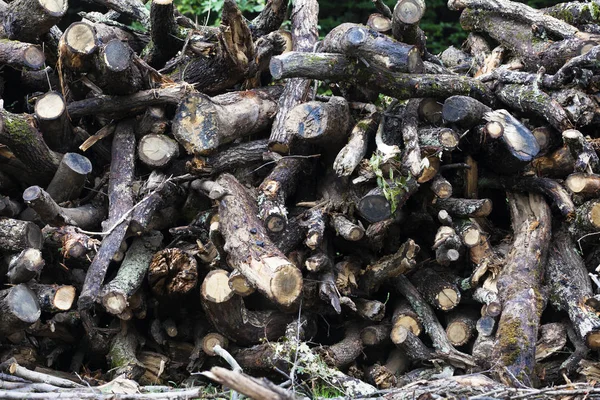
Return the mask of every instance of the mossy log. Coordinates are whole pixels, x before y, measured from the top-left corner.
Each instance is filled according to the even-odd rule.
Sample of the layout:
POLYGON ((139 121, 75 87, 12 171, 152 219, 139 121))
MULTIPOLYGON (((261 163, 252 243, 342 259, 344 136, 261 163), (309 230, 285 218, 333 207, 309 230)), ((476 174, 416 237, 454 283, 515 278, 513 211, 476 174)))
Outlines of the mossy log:
POLYGON ((495 104, 495 100, 490 91, 483 83, 468 77, 456 75, 428 74, 408 74, 389 71, 372 65, 368 67, 341 54, 331 53, 322 53, 306 54, 298 52, 289 52, 272 58, 270 68, 271 73, 275 79, 300 77, 338 82, 350 82, 356 85, 366 86, 375 88, 383 94, 400 99, 431 97, 441 99, 456 95, 463 95, 473 97, 487 105, 495 104), (378 73, 373 73, 374 69, 378 73))
POLYGON ((102 303, 104 307, 109 313, 117 315, 121 314, 125 309, 131 296, 139 289, 146 274, 153 256, 160 245, 163 237, 160 232, 153 232, 140 238, 136 238, 128 249, 117 274, 110 282, 104 285, 101 291, 102 303))
POLYGON ((498 278, 498 291, 502 305, 502 313, 500 319, 493 353, 493 357, 497 364, 494 368, 495 375, 507 385, 516 386, 522 384, 533 385, 535 360, 535 346, 537 339, 539 320, 545 303, 541 289, 547 252, 551 237, 551 220, 550 209, 541 196, 533 194, 525 195, 509 193, 508 197, 515 240, 507 257, 505 266, 498 278))
POLYGON ((112 340, 107 358, 113 371, 114 376, 123 376, 127 379, 131 379, 135 380, 140 378, 145 371, 144 365, 137 359, 136 355, 140 341, 139 335, 131 325, 128 329, 124 329, 117 334, 112 340))
POLYGON ((299 298, 302 288, 302 276, 300 272, 275 246, 268 236, 262 223, 257 217, 257 212, 255 201, 251 199, 245 188, 231 175, 224 174, 216 181, 222 186, 228 188, 229 194, 223 197, 219 203, 219 210, 221 231, 226 241, 225 249, 229 255, 229 263, 243 274, 253 286, 274 302, 284 307, 289 307, 299 298))

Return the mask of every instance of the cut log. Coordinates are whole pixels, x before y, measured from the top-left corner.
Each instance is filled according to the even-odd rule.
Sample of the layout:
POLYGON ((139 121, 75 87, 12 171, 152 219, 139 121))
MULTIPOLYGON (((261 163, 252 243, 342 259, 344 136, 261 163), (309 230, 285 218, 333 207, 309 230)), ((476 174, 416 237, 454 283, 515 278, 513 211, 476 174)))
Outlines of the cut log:
POLYGON ((250 311, 246 309, 242 298, 234 293, 228 285, 228 273, 223 270, 212 270, 202 282, 201 291, 202 305, 214 327, 221 333, 231 340, 241 345, 250 345, 257 344, 264 340, 273 341, 284 335, 287 324, 293 319, 293 315, 286 315, 276 311, 250 311))
POLYGON ((141 138, 138 145, 138 157, 145 165, 151 168, 163 168, 169 165, 171 161, 179 156, 179 150, 178 143, 174 140, 167 136, 162 134, 148 134, 141 138))
POLYGON ((574 129, 567 129, 562 134, 563 140, 568 148, 572 156, 575 161, 574 168, 576 172, 582 172, 593 173, 594 170, 598 168, 600 161, 596 153, 590 143, 588 143, 580 132, 574 129))
POLYGON ((462 346, 466 344, 470 341, 475 330, 476 320, 476 316, 468 310, 457 309, 450 313, 447 318, 446 333, 450 342, 455 346, 462 346))
POLYGON ((0 306, 1 314, 0 335, 6 337, 23 330, 37 321, 40 317, 41 311, 36 294, 24 284, 20 284, 4 290, 0 291, 0 306))
POLYGON ((282 231, 285 227, 287 223, 287 209, 285 205, 286 200, 296 191, 296 187, 301 176, 310 167, 305 159, 289 157, 279 160, 271 172, 263 181, 259 187, 259 193, 257 199, 260 217, 264 222, 265 226, 269 232, 277 233, 282 231))
POLYGON ((428 268, 421 268, 416 270, 411 279, 417 289, 429 303, 438 309, 448 311, 456 307, 460 301, 461 297, 459 289, 453 282, 452 277, 448 270, 428 268))
POLYGON ((595 174, 575 173, 570 175, 569 175, 565 181, 565 184, 569 190, 575 194, 585 195, 587 198, 594 197, 598 197, 600 194, 600 176, 595 174))
POLYGON ((79 198, 85 184, 87 176, 92 172, 92 164, 88 158, 76 153, 65 153, 54 176, 46 189, 47 192, 57 204, 65 201, 79 198))
POLYGON ((426 362, 433 358, 434 358, 434 352, 430 349, 416 336, 408 329, 401 326, 396 330, 396 334, 392 340, 400 349, 404 350, 410 359, 416 362, 426 362))
POLYGON ((3 109, 0 112, 0 143, 7 145, 18 159, 24 163, 31 169, 36 171, 35 177, 36 183, 45 185, 51 180, 58 167, 60 160, 60 156, 48 148, 41 133, 33 126, 33 120, 29 115, 23 114, 13 114, 3 109))
POLYGON ((26 283, 38 276, 39 276, 45 264, 45 260, 42 257, 42 252, 38 249, 28 248, 11 258, 8 269, 7 276, 10 283, 15 284, 26 283))
POLYGON ((394 72, 423 73, 423 64, 417 47, 396 41, 375 31, 370 30, 368 27, 351 23, 343 23, 332 30, 327 34, 323 41, 322 52, 339 53, 365 59, 370 64, 372 68, 384 68, 394 72))
POLYGON ((361 337, 362 343, 366 346, 375 346, 383 343, 390 338, 391 326, 385 323, 380 323, 382 324, 369 326, 362 329, 361 333, 361 337))
POLYGON ((420 336, 423 330, 423 327, 417 314, 412 309, 410 305, 405 301, 399 301, 395 306, 392 318, 392 329, 390 335, 391 340, 395 343, 397 340, 396 338, 401 327, 409 330, 416 336, 420 336))
POLYGON ((58 312, 62 312, 70 310, 76 298, 76 290, 74 286, 68 285, 46 284, 41 284, 32 281, 28 285, 29 288, 35 292, 40 307, 42 311, 55 313, 58 312))
POLYGON ((103 305, 108 312, 112 314, 118 315, 124 312, 132 295, 139 289, 146 274, 155 252, 161 244, 163 237, 160 232, 154 232, 140 238, 136 238, 128 249, 124 259, 115 278, 108 283, 103 287, 101 296, 103 305))
POLYGON ((284 307, 289 307, 298 299, 302 288, 302 276, 299 270, 273 245, 257 215, 255 202, 251 200, 246 191, 232 175, 224 174, 217 181, 220 185, 228 188, 229 192, 219 203, 220 222, 226 242, 225 250, 229 253, 229 263, 244 275, 252 285, 274 302, 284 307))
POLYGON ((10 251, 19 252, 28 248, 41 249, 43 244, 43 237, 40 228, 32 222, 24 221, 8 218, 0 218, 0 248, 6 251, 10 251))
POLYGON ((277 110, 277 100, 282 91, 281 86, 274 86, 267 88, 241 92, 237 92, 216 96, 212 98, 199 93, 186 97, 180 104, 173 122, 173 135, 189 154, 206 155, 215 152, 219 146, 248 135, 259 132, 269 126, 277 110))
POLYGON ((183 46, 185 37, 181 29, 177 25, 175 18, 175 8, 172 0, 157 0, 151 2, 150 11, 150 33, 152 41, 149 51, 145 58, 149 65, 156 68, 161 68, 169 60, 174 57, 183 46))
POLYGON ((22 69, 41 70, 45 63, 45 55, 39 46, 29 43, 25 43, 20 41, 2 40, 0 43, 0 63, 16 69, 22 69))
POLYGON ((35 42, 42 35, 46 33, 61 20, 62 16, 67 12, 68 4, 67 0, 17 0, 8 4, 2 18, 2 35, 12 40, 19 40, 25 42, 35 42))
POLYGON ((63 152, 68 151, 71 146, 72 135, 71 126, 66 113, 66 103, 60 94, 56 92, 49 92, 37 99, 35 106, 35 116, 38 122, 39 128, 43 135, 45 141, 52 150, 63 152))

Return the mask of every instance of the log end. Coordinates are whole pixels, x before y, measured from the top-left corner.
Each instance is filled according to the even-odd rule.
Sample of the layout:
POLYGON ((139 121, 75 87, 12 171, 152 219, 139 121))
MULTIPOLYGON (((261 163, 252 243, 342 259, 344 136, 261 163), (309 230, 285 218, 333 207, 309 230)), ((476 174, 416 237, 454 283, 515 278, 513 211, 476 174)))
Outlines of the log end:
POLYGON ((64 113, 66 109, 66 105, 62 97, 59 93, 55 92, 49 92, 38 99, 35 105, 35 114, 38 119, 45 120, 54 120, 60 117, 64 113))
POLYGON ((302 291, 303 281, 301 272, 293 265, 286 261, 284 265, 278 267, 273 276, 270 283, 270 288, 274 298, 279 304, 286 307, 292 305, 299 297, 302 291))
POLYGON ((75 22, 69 26, 64 34, 64 39, 70 51, 76 54, 87 55, 94 53, 97 49, 97 39, 95 29, 89 24, 82 22, 75 22))
POLYGON ((66 311, 70 310, 74 302, 76 295, 76 290, 74 286, 68 285, 64 285, 57 289, 54 297, 53 306, 58 310, 62 311, 66 311))
POLYGON ((106 294, 102 299, 102 303, 105 309, 110 313, 114 315, 118 315, 124 312, 128 304, 127 299, 123 294, 119 293, 112 292, 106 294))
POLYGON ((586 346, 592 350, 599 350, 600 348, 600 331, 591 331, 586 337, 586 346))
POLYGON ((6 304, 8 305, 10 313, 24 323, 31 324, 35 323, 41 317, 41 309, 36 294, 28 287, 24 283, 11 288, 10 294, 8 295, 6 304))
POLYGON ((229 285, 229 277, 227 271, 220 269, 209 271, 201 286, 201 293, 203 298, 214 303, 222 303, 232 298, 236 294, 229 285))
POLYGON ((463 322, 459 321, 448 324, 446 329, 446 333, 449 340, 454 346, 461 346, 467 343, 471 336, 470 327, 463 322))
POLYGON ((396 341, 399 336, 401 332, 401 328, 403 329, 407 329, 412 332, 415 336, 419 336, 421 334, 422 328, 420 324, 414 317, 410 316, 402 316, 397 319, 391 332, 390 337, 394 343, 399 343, 396 341))
POLYGON ((24 50, 23 55, 23 60, 25 61, 25 65, 30 68, 34 70, 38 70, 44 67, 45 60, 45 56, 43 52, 38 47, 34 46, 29 46, 24 50))
POLYGON ((228 344, 228 339, 222 335, 218 333, 207 333, 202 340, 202 350, 208 355, 212 357, 217 355, 214 351, 214 348, 218 345, 223 348, 227 348, 228 344))
POLYGON ((444 311, 450 310, 454 308, 458 305, 460 301, 460 297, 461 297, 459 292, 453 288, 443 288, 436 296, 436 306, 440 309, 444 311))
POLYGON ((56 17, 61 17, 66 13, 68 6, 68 0, 39 0, 39 4, 47 11, 49 15, 56 17))

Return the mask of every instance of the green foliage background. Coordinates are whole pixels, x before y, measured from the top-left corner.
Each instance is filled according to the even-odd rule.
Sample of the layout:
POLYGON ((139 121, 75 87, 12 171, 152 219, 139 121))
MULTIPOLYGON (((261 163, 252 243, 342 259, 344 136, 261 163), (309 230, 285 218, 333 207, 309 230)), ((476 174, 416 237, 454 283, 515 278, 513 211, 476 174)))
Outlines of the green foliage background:
MULTIPOLYGON (((462 30, 458 21, 460 13, 456 11, 452 11, 447 8, 447 0, 426 0, 427 11, 420 25, 426 34, 429 51, 435 54, 439 53, 451 45, 459 47, 466 37, 466 33, 462 30)), ((350 22, 365 23, 369 14, 376 12, 371 0, 329 0, 325 1, 319 0, 320 11, 319 15, 321 36, 325 35, 329 30, 343 22, 350 22)), ((219 24, 218 17, 223 5, 223 0, 174 0, 181 12, 201 23, 211 24, 219 24)), ((251 18, 263 9, 266 0, 237 0, 237 4, 247 18, 251 18)), ((557 1, 547 0, 527 0, 526 3, 536 8, 543 8, 557 3, 557 1)), ((383 0, 392 10, 397 0, 383 0)))

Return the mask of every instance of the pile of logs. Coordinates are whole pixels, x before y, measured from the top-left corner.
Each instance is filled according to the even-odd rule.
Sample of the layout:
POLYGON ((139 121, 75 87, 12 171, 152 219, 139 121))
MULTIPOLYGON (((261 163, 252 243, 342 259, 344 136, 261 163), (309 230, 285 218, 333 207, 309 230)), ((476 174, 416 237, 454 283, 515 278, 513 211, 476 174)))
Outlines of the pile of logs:
POLYGON ((399 399, 424 395, 552 398, 600 393, 593 385, 600 377, 595 351, 600 349, 600 239, 600 105, 600 17, 598 1, 562 3, 540 11, 510 0, 449 0, 448 7, 461 12, 460 24, 470 34, 462 47, 431 55, 419 23, 426 9, 424 0, 399 0, 392 10, 379 0, 366 25, 345 22, 319 39, 317 0, 269 0, 259 16, 247 21, 233 0, 224 0, 220 27, 203 26, 177 12, 172 0, 152 0, 147 9, 140 0, 85 0, 69 7, 66 0, 15 0, 0 4, 1 107, 0 112, 0 398, 184 398, 206 395, 203 386, 212 381, 256 399, 293 399, 335 396, 399 399), (172 382, 194 386, 186 390, 168 390, 172 382), (292 32, 280 30, 289 13, 292 32))

